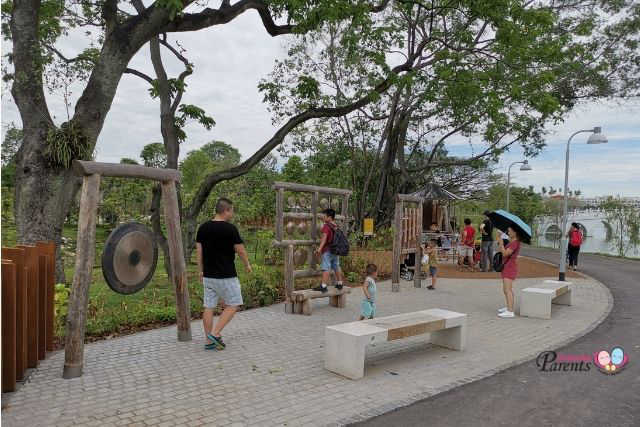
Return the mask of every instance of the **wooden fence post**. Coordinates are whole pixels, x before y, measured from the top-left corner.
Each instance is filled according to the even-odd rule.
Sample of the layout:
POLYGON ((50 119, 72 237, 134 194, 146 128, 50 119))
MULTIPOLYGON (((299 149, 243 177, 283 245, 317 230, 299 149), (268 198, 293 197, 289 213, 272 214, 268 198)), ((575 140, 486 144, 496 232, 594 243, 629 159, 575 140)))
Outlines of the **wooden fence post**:
POLYGON ((27 278, 27 270, 24 263, 24 250, 16 248, 6 248, 2 247, 2 258, 12 261, 16 267, 16 380, 22 380, 27 366, 27 286, 26 282, 27 278))
POLYGON ((36 246, 40 248, 47 256, 47 260, 46 313, 46 351, 54 351, 55 319, 55 269, 56 245, 52 240, 47 242, 37 242, 36 246))
POLYGON ((63 372, 63 378, 68 379, 82 376, 83 364, 84 339, 86 324, 87 311, 89 296, 89 287, 92 281, 93 265, 95 257, 95 243, 97 211, 99 195, 100 175, 92 174, 83 176, 78 226, 76 256, 74 277, 68 304, 68 313, 66 323, 65 356, 65 362, 63 372))
POLYGON ((38 319, 39 303, 39 257, 38 250, 35 246, 29 245, 17 245, 17 247, 25 251, 25 266, 27 270, 27 368, 36 368, 38 365, 38 349, 39 323, 38 319))
POLYGON ((37 247, 39 254, 39 258, 38 305, 39 308, 38 313, 38 356, 39 360, 44 360, 46 356, 46 345, 47 315, 47 283, 48 275, 47 271, 48 263, 47 256, 43 254, 44 250, 40 247, 37 247))
POLYGON ((16 344, 16 265, 11 261, 2 259, 1 283, 2 297, 1 301, 2 321, 1 336, 2 352, 2 392, 10 392, 15 390, 17 369, 16 366, 17 359, 16 344))
POLYGON ((292 298, 292 293, 294 289, 294 245, 288 245, 285 250, 284 274, 286 299, 285 304, 285 313, 293 313, 294 307, 294 302, 292 298))
POLYGON ((424 203, 420 202, 416 211, 416 228, 415 232, 416 246, 414 280, 414 288, 421 288, 422 278, 422 258, 423 254, 422 249, 422 240, 423 218, 423 204, 424 203))
POLYGON ((392 292, 399 292, 400 288, 399 284, 400 276, 400 267, 402 247, 402 242, 403 232, 402 228, 403 220, 403 202, 400 200, 396 200, 394 218, 394 228, 392 272, 392 292))
POLYGON ((163 181, 161 185, 162 187, 162 197, 164 201, 164 209, 168 244, 171 261, 171 268, 173 275, 172 281, 175 287, 176 301, 176 312, 177 334, 178 341, 189 341, 192 339, 189 294, 185 260, 183 254, 183 247, 177 194, 175 181, 163 181))

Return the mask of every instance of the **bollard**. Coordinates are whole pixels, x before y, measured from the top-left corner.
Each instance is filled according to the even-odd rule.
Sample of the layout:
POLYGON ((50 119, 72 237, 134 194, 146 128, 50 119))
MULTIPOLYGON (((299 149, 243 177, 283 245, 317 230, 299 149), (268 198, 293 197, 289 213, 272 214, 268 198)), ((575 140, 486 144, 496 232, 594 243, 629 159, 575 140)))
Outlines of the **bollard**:
POLYGON ((16 265, 10 261, 2 259, 1 284, 2 295, 1 300, 2 322, 1 333, 2 355, 2 392, 10 392, 15 390, 17 369, 16 366, 17 357, 16 348, 16 265))
POLYGON ((22 380, 27 366, 27 309, 27 269, 24 262, 25 252, 23 249, 2 247, 2 258, 12 261, 16 267, 16 380, 22 380))

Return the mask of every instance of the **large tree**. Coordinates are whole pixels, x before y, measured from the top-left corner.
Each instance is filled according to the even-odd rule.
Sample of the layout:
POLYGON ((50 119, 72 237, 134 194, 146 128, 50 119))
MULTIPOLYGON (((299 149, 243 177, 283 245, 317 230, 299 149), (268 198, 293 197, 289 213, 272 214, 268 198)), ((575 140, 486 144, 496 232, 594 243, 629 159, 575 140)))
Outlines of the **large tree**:
MULTIPOLYGON (((19 242, 51 239, 59 243, 64 219, 78 188, 78 182, 69 167, 72 159, 90 159, 112 103, 119 82, 134 54, 145 44, 164 33, 195 31, 217 25, 228 24, 240 15, 253 10, 257 12, 267 33, 272 36, 305 32, 317 27, 326 21, 352 20, 367 26, 368 15, 384 10, 388 2, 377 5, 340 0, 337 8, 335 1, 323 0, 316 2, 240 0, 232 4, 229 0, 223 0, 217 8, 206 7, 193 0, 158 0, 148 5, 139 0, 126 1, 108 0, 94 2, 81 0, 54 1, 48 0, 17 0, 3 2, 3 16, 9 23, 2 32, 14 42, 9 56, 13 71, 4 77, 12 80, 12 94, 21 115, 24 138, 16 160, 15 215, 19 242), (86 77, 86 84, 68 121, 57 125, 51 116, 45 94, 45 75, 59 72, 61 67, 68 71, 70 66, 78 77, 86 77), (74 27, 98 32, 97 42, 75 57, 66 56, 56 43, 74 27)), ((295 120, 299 122, 321 114, 342 114, 341 109, 319 111, 311 111, 295 120)), ((253 164, 257 162, 272 149, 264 147, 253 164)), ((388 85, 381 85, 378 90, 384 90, 388 85)))

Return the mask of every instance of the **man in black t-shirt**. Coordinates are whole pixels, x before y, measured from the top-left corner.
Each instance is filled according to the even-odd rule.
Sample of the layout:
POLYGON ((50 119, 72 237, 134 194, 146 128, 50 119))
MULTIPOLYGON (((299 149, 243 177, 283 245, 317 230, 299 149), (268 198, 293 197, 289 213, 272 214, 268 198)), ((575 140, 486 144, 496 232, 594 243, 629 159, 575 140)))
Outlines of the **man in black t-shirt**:
POLYGON ((481 223, 481 232, 482 240, 481 247, 482 251, 481 264, 481 269, 485 272, 494 270, 493 269, 494 243, 493 238, 493 225, 491 221, 488 216, 490 212, 485 210, 484 214, 487 218, 481 223))
POLYGON ((229 222, 233 216, 233 205, 231 201, 225 198, 220 198, 215 207, 216 214, 214 218, 202 224, 197 231, 196 244, 198 265, 201 281, 204 287, 204 302, 203 323, 206 340, 205 349, 214 349, 223 350, 225 346, 220 333, 233 317, 239 306, 243 304, 240 285, 235 266, 235 253, 239 255, 244 264, 247 271, 251 273, 252 269, 242 240, 236 227, 229 222), (224 300, 224 309, 214 327, 213 313, 219 299, 224 300))

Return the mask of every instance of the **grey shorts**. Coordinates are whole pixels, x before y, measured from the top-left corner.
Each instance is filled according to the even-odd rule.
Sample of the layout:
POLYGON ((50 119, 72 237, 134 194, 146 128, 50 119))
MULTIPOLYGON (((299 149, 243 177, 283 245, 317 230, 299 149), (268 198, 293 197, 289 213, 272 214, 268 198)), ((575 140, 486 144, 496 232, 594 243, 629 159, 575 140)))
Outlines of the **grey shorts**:
POLYGON ((204 295, 204 302, 203 304, 205 308, 215 308, 217 305, 220 298, 224 301, 225 305, 232 306, 238 306, 243 304, 243 302, 240 283, 237 277, 220 279, 203 277, 204 295))

